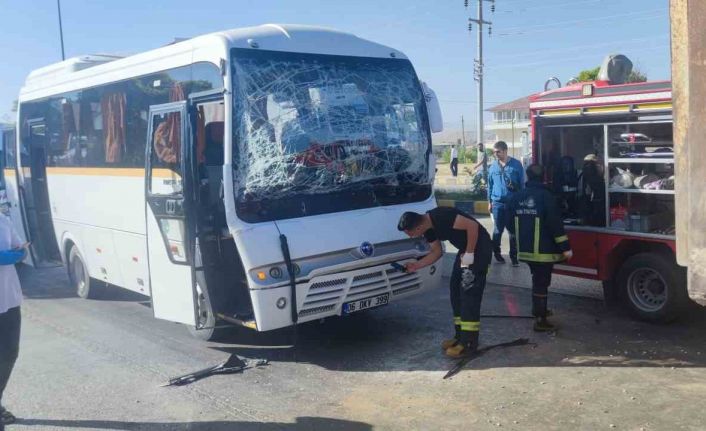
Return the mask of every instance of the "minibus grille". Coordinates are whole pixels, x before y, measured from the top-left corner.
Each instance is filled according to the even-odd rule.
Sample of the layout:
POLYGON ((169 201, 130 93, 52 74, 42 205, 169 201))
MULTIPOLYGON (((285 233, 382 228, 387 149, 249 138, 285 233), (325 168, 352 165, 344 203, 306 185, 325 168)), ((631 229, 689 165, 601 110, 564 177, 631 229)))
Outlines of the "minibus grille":
POLYGON ((306 317, 310 320, 340 314, 342 304, 349 302, 389 293, 391 297, 397 297, 421 289, 422 285, 421 278, 418 273, 405 273, 386 265, 382 267, 368 268, 363 270, 353 271, 347 274, 335 274, 334 278, 327 279, 328 276, 317 277, 312 279, 306 291, 306 296, 299 312, 299 318, 306 317))

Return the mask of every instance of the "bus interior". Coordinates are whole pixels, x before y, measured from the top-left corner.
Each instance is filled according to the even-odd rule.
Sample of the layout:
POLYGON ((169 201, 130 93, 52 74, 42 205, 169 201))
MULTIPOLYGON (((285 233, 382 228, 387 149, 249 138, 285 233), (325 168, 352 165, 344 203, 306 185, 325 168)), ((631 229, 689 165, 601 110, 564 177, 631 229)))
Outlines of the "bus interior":
POLYGON ((242 322, 251 320, 253 312, 246 276, 237 248, 229 232, 226 220, 223 190, 224 138, 224 105, 221 99, 213 101, 196 102, 194 108, 196 125, 195 130, 195 146, 198 178, 193 179, 198 183, 195 195, 195 217, 197 242, 204 271, 196 271, 198 281, 208 287, 206 293, 199 291, 199 320, 196 325, 210 327, 215 323, 203 321, 214 314, 231 321, 242 322), (205 311, 212 306, 216 306, 211 313, 205 311), (203 304, 207 299, 209 304, 203 304))
POLYGON ((46 148, 51 138, 46 133, 46 124, 44 118, 33 118, 26 121, 21 130, 22 134, 20 156, 22 165, 31 169, 23 169, 24 183, 21 188, 20 198, 23 204, 25 219, 28 224, 26 228, 31 242, 31 252, 35 265, 61 265, 61 255, 57 243, 52 218, 47 179, 47 161, 46 148))

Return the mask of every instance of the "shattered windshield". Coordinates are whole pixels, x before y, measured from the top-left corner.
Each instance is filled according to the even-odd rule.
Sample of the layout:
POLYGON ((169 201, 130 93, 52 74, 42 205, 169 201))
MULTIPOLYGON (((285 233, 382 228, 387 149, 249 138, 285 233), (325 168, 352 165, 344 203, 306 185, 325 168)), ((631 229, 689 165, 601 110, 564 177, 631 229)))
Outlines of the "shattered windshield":
MULTIPOLYGON (((295 196, 305 207, 296 214, 270 214, 268 219, 310 214, 314 207, 306 208, 307 196, 314 200, 316 195, 329 195, 349 192, 371 191, 369 206, 398 203, 402 197, 386 201, 395 188, 413 188, 429 184, 427 161, 429 138, 423 94, 412 66, 408 60, 316 55, 233 49, 234 82, 234 162, 238 201, 246 203, 260 202, 257 210, 262 211, 263 201, 286 200, 295 196)), ((332 210, 318 209, 315 213, 346 210, 334 204, 332 210)))

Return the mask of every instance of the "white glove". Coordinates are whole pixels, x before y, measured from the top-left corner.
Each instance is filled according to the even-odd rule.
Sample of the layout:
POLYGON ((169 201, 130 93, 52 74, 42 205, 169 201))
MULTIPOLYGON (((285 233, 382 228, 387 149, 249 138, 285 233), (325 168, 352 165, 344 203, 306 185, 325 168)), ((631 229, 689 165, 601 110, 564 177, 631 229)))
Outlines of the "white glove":
POLYGON ((567 250, 569 251, 563 252, 563 255, 567 261, 571 259, 573 257, 573 253, 572 250, 567 250))
POLYGON ((461 265, 462 267, 466 267, 472 265, 474 262, 474 253, 464 253, 461 258, 461 265))

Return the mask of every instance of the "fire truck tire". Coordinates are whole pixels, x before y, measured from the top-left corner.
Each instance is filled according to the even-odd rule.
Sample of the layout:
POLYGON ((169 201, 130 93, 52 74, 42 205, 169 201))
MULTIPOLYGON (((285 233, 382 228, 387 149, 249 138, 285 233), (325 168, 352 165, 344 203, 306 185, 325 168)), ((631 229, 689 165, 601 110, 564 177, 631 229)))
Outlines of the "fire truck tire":
POLYGON ((663 253, 641 253, 628 258, 619 270, 616 279, 616 285, 628 310, 638 319, 653 322, 665 323, 675 320, 688 303, 685 273, 675 262, 673 257, 663 253))
POLYGON ((68 262, 68 273, 71 284, 76 290, 77 295, 81 298, 86 299, 96 299, 101 297, 105 289, 105 283, 91 279, 84 259, 75 245, 73 245, 69 253, 68 262))

